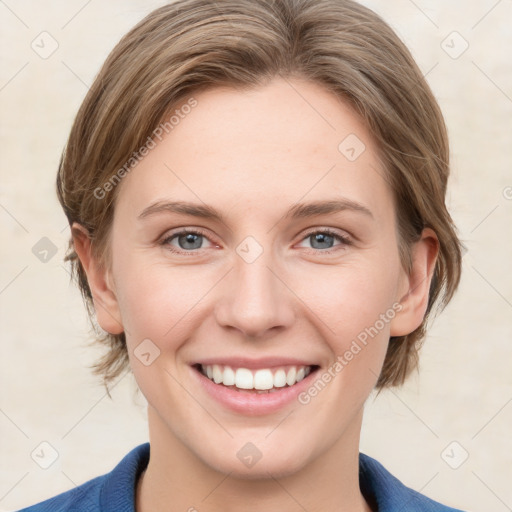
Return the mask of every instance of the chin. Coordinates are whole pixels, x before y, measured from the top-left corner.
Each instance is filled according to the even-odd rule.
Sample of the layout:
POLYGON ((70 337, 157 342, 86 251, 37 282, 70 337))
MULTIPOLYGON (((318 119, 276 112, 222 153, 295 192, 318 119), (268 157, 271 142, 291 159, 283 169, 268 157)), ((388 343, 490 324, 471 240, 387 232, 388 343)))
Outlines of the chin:
POLYGON ((271 446, 260 451, 251 443, 244 443, 241 448, 234 449, 230 448, 224 449, 213 455, 210 453, 205 457, 201 457, 204 463, 220 473, 227 474, 232 478, 247 480, 265 480, 271 478, 281 478, 293 475, 303 469, 307 462, 304 449, 297 447, 291 449, 291 454, 286 454, 277 446, 271 446), (226 454, 234 454, 228 458, 226 454))

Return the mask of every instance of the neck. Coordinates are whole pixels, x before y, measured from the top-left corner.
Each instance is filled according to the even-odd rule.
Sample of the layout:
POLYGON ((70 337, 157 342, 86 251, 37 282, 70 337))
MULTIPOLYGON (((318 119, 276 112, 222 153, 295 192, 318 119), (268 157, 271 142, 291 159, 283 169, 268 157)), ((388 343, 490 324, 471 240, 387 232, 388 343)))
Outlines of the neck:
POLYGON ((258 512, 262 510, 278 510, 282 512, 317 512, 372 512, 359 490, 359 435, 362 417, 362 410, 358 422, 342 435, 334 446, 294 473, 286 475, 275 475, 268 473, 266 478, 250 479, 217 471, 189 450, 180 439, 176 438, 150 406, 149 410, 150 440, 151 452, 148 467, 139 480, 136 493, 136 512, 161 512, 171 510, 181 510, 189 512, 233 512, 241 510, 248 512, 258 512))

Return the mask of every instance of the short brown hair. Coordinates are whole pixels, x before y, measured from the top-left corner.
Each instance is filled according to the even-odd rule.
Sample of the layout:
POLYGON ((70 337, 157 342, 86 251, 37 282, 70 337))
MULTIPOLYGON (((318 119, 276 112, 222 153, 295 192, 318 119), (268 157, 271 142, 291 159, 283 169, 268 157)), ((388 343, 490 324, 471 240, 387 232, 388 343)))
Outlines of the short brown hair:
MULTIPOLYGON (((378 388, 401 384, 418 363, 418 350, 426 334, 426 323, 435 303, 441 311, 452 297, 460 281, 462 245, 445 203, 449 166, 449 149, 445 124, 436 100, 410 53, 390 27, 375 13, 351 0, 179 0, 152 12, 123 37, 107 58, 78 112, 60 163, 57 179, 58 196, 70 224, 77 222, 87 229, 91 237, 93 254, 105 265, 109 264, 108 238, 118 187, 103 185, 116 177, 134 152, 143 145, 171 110, 198 91, 218 86, 253 87, 266 83, 274 77, 301 78, 320 84, 352 106, 359 114, 377 142, 388 181, 394 195, 401 263, 407 271, 411 266, 410 248, 425 227, 433 228, 438 237, 440 247, 431 284, 427 311, 422 324, 410 334, 391 338, 381 374, 377 383, 378 388)), ((96 339, 106 344, 110 349, 95 366, 95 373, 103 375, 106 385, 128 366, 126 336, 106 334, 96 328, 96 339)), ((68 256, 94 326, 94 312, 91 293, 84 270, 74 250, 71 238, 68 256)))

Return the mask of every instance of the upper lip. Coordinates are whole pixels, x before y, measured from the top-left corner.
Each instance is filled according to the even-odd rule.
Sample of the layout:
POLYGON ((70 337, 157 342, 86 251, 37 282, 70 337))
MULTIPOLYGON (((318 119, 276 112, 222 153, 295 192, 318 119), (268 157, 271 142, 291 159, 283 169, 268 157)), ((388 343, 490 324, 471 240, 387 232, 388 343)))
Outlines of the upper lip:
POLYGON ((237 368, 257 369, 270 368, 284 366, 319 366, 315 363, 301 359, 286 357, 268 357, 258 358, 236 357, 230 356, 232 357, 220 357, 203 359, 192 364, 207 366, 213 365, 226 366, 237 368))

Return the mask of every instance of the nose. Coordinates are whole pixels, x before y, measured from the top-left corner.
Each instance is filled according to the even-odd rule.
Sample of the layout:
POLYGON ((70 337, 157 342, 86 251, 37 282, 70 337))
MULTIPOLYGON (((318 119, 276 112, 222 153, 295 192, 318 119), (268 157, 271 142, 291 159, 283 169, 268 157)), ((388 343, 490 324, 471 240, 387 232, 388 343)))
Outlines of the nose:
POLYGON ((285 276, 281 276, 270 258, 264 252, 256 261, 249 263, 237 256, 233 270, 226 276, 216 308, 216 320, 222 327, 235 329, 241 332, 246 338, 259 339, 269 336, 270 332, 278 332, 292 325, 295 317, 293 306, 293 295, 287 287, 285 276))

